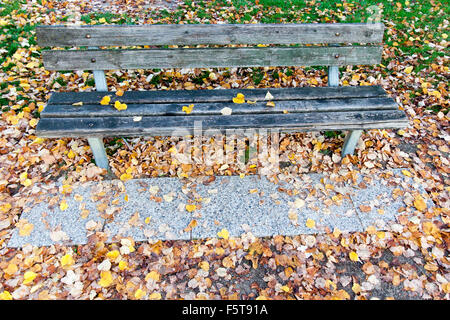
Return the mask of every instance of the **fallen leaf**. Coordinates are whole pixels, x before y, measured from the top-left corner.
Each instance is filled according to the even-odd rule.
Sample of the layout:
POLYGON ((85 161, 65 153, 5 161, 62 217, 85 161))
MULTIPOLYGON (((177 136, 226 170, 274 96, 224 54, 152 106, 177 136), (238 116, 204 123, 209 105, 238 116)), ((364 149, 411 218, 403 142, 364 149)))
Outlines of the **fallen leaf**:
POLYGON ((110 101, 111 101, 111 97, 109 96, 105 96, 101 99, 100 104, 103 105, 109 105, 110 101))
POLYGON ((37 276, 37 274, 35 272, 31 271, 26 271, 24 275, 24 279, 23 284, 28 284, 34 281, 34 280, 37 276))
POLYGON ((245 96, 243 94, 239 93, 238 92, 237 96, 232 99, 233 102, 237 104, 240 104, 245 103, 245 96))
POLYGON ((227 229, 223 229, 217 233, 217 236, 222 238, 227 239, 229 238, 229 233, 227 229))
POLYGON ((228 107, 226 107, 222 109, 221 110, 222 115, 231 115, 232 113, 232 109, 228 107))
POLYGON ((306 222, 306 226, 309 228, 315 228, 315 221, 312 219, 308 218, 306 222))
POLYGON ((190 114, 192 111, 194 107, 194 104, 190 104, 189 106, 184 106, 182 107, 182 111, 186 113, 186 114, 190 114))
POLYGON ((105 288, 110 286, 113 282, 113 278, 111 272, 109 271, 101 271, 101 279, 100 277, 99 285, 105 288))

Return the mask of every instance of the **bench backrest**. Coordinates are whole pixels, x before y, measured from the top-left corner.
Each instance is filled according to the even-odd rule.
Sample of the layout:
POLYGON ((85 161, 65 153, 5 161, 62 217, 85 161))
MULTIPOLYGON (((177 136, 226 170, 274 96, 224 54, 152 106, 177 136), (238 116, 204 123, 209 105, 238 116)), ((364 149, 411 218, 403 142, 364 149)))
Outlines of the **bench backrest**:
POLYGON ((245 24, 127 25, 75 26, 38 26, 37 31, 38 45, 42 47, 82 47, 76 50, 48 50, 43 52, 44 67, 50 70, 100 70, 123 69, 245 67, 288 66, 330 66, 379 64, 381 57, 384 25, 379 23, 374 24, 356 23, 334 24, 245 24), (134 49, 110 48, 110 47, 129 47, 142 46, 144 48, 134 49), (153 47, 148 46, 172 46, 171 48, 153 47), (232 46, 241 44, 250 45, 246 47, 232 46), (197 46, 193 48, 184 48, 179 46, 197 46), (97 47, 108 47, 103 50, 97 47), (348 45, 357 43, 360 45, 348 45))

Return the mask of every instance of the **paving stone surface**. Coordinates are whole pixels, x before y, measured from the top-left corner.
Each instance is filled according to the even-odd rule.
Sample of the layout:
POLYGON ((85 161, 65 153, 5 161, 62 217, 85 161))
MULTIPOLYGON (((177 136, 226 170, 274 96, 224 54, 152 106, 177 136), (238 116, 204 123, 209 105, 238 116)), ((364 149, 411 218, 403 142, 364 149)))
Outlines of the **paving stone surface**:
MULTIPOLYGON (((393 193, 412 192, 426 193, 421 186, 402 174, 400 170, 391 170, 395 175, 386 180, 358 174, 356 183, 338 182, 322 174, 308 174, 296 177, 295 180, 272 182, 265 177, 249 176, 242 178, 238 176, 205 177, 203 182, 186 182, 176 178, 133 179, 124 183, 119 180, 92 182, 73 188, 71 194, 59 195, 59 203, 43 201, 20 217, 35 226, 29 236, 20 236, 18 228, 14 229, 8 247, 20 247, 28 243, 38 246, 48 246, 56 243, 67 244, 84 244, 92 232, 103 231, 109 236, 108 241, 115 241, 123 237, 131 237, 136 241, 157 240, 184 240, 217 237, 217 233, 223 229, 227 229, 231 237, 250 232, 257 237, 322 233, 335 228, 345 232, 364 231, 370 224, 382 229, 395 220, 400 208, 405 206, 408 196, 393 197, 393 193), (69 208, 62 211, 58 205, 64 198, 69 208), (191 230, 187 228, 194 219, 197 225, 191 230), (306 226, 308 219, 316 224, 313 228, 306 226)), ((433 207, 430 200, 427 207, 433 207)))

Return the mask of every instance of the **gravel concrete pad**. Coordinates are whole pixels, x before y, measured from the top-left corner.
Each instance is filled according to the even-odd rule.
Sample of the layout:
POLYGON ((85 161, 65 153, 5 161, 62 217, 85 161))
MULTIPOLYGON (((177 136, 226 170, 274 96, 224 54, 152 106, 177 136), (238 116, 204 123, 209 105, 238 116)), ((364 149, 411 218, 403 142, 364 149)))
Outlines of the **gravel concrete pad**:
POLYGON ((321 174, 309 174, 298 176, 293 180, 273 182, 264 177, 252 176, 241 177, 235 176, 207 177, 190 181, 171 178, 134 179, 124 183, 119 180, 92 182, 74 188, 70 194, 59 194, 58 202, 45 201, 36 205, 30 211, 22 213, 21 219, 34 225, 29 236, 20 236, 18 227, 14 229, 8 247, 21 247, 28 243, 38 246, 46 246, 54 244, 85 244, 89 235, 97 231, 105 231, 110 241, 116 241, 122 237, 132 237, 135 241, 189 239, 217 237, 219 231, 226 229, 231 237, 250 232, 256 237, 321 233, 336 228, 345 232, 364 231, 370 224, 382 229, 388 221, 393 221, 400 210, 410 198, 411 191, 426 194, 423 188, 398 170, 392 170, 395 176, 385 179, 358 174, 356 183, 338 182, 332 177, 321 174), (59 205, 64 198, 68 206, 63 212, 59 205), (402 195, 393 199, 393 191, 402 195))

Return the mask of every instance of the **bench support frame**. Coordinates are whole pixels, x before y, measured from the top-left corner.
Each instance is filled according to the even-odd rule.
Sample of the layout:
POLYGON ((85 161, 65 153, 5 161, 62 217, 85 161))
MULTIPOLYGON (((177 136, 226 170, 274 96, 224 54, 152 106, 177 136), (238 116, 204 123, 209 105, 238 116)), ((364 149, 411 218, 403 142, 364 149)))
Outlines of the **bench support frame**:
MULTIPOLYGON (((348 154, 353 155, 358 142, 363 130, 353 130, 349 131, 345 139, 343 147, 342 146, 341 156, 344 157, 348 154)), ((328 70, 328 86, 339 86, 339 66, 330 66, 328 70)))
MULTIPOLYGON (((108 160, 106 152, 103 141, 103 137, 92 137, 87 139, 88 141, 93 153, 96 165, 101 168, 105 169, 109 172, 111 171, 110 169, 108 160)), ((100 70, 94 70, 93 72, 96 89, 97 91, 106 92, 108 91, 106 79, 104 71, 100 70)))

